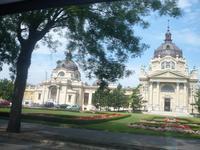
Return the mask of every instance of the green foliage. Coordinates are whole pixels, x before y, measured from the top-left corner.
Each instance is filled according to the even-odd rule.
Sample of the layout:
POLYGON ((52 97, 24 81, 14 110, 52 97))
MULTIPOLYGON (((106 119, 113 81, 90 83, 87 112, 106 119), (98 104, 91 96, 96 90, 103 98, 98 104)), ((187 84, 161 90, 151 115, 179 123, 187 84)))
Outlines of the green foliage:
POLYGON ((13 85, 14 86, 12 82, 6 79, 2 79, 4 80, 0 80, 0 98, 7 100, 12 100, 13 89, 13 85))
POLYGON ((125 95, 125 91, 123 90, 121 85, 119 84, 116 89, 114 89, 111 93, 111 97, 110 102, 111 100, 111 105, 114 109, 118 109, 118 111, 121 107, 126 108, 129 106, 128 98, 129 97, 125 95))
POLYGON ((53 38, 55 34, 65 37, 71 42, 66 46, 77 54, 74 57, 83 69, 88 72, 88 77, 96 76, 98 78, 102 81, 116 81, 117 79, 130 74, 130 70, 125 67, 125 63, 129 57, 135 57, 140 55, 142 51, 146 49, 147 45, 139 42, 141 38, 134 34, 134 26, 139 25, 145 28, 150 24, 142 18, 149 15, 153 11, 157 12, 161 15, 169 15, 173 17, 180 15, 180 11, 177 7, 176 0, 167 0, 163 1, 159 0, 125 0, 123 1, 75 6, 71 6, 60 8, 52 8, 44 10, 36 10, 12 15, 2 16, 0 18, 0 67, 3 63, 12 64, 10 71, 15 72, 17 61, 20 53, 24 52, 27 53, 33 49, 38 47, 37 43, 41 40, 42 43, 54 50, 57 48, 59 42, 57 38, 53 38), (31 45, 31 48, 25 49, 27 44, 31 45))
POLYGON ((108 88, 102 89, 103 88, 98 88, 94 94, 92 98, 92 102, 94 106, 95 106, 101 110, 101 107, 105 107, 109 105, 109 101, 110 91, 108 88))
POLYGON ((131 96, 131 104, 132 110, 133 112, 138 111, 140 111, 143 106, 144 102, 142 96, 140 94, 140 85, 134 89, 133 88, 133 92, 131 96))
POLYGON ((200 89, 198 89, 196 93, 196 99, 195 104, 198 111, 200 114, 200 89))
POLYGON ((100 88, 94 93, 92 101, 94 106, 95 105, 98 109, 100 107, 101 110, 101 107, 106 107, 108 109, 109 107, 113 107, 114 109, 118 109, 118 111, 121 107, 126 108, 129 106, 129 101, 128 96, 125 95, 125 91, 123 90, 121 85, 119 84, 117 88, 112 90, 107 89, 109 88, 104 89, 100 88))

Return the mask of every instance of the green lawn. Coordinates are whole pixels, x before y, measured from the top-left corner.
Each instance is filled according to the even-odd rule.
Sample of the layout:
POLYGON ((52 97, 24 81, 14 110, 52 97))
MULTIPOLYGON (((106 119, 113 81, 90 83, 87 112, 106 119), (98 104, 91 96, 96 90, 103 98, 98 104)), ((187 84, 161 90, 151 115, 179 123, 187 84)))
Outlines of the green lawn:
MULTIPOLYGON (((89 125, 85 125, 80 128, 84 128, 97 130, 101 130, 115 132, 123 132, 128 133, 143 134, 150 135, 167 136, 173 137, 190 138, 200 138, 200 136, 198 135, 185 134, 181 133, 173 132, 161 132, 149 130, 134 128, 130 128, 129 129, 128 124, 133 123, 139 122, 141 120, 151 120, 156 117, 160 117, 164 118, 164 117, 156 115, 138 114, 132 114, 131 117, 126 118, 118 120, 117 120, 101 123, 89 125)), ((200 119, 198 118, 188 118, 188 117, 185 119, 191 120, 192 123, 200 123, 200 119)), ((78 127, 80 127, 79 125, 78 127)), ((200 127, 199 128, 200 130, 200 127)))
MULTIPOLYGON (((181 133, 171 132, 163 132, 148 130, 132 128, 128 127, 129 124, 138 122, 142 120, 152 120, 155 118, 165 118, 165 117, 157 115, 142 114, 132 113, 130 117, 124 118, 121 119, 103 122, 82 124, 63 122, 64 121, 58 122, 47 121, 41 120, 39 121, 35 119, 34 121, 32 120, 23 120, 26 121, 40 123, 44 124, 60 126, 65 127, 85 128, 88 129, 99 130, 115 132, 123 132, 127 133, 144 134, 150 135, 167 136, 173 137, 190 138, 200 138, 200 136, 198 135, 185 134, 181 133)), ((61 118, 63 121, 63 118, 71 117, 86 116, 97 115, 97 114, 81 112, 71 112, 60 110, 37 109, 25 109, 27 108, 23 109, 23 114, 46 114, 44 115, 49 114, 49 116, 54 116, 63 117, 61 118)), ((188 117, 186 118, 182 117, 185 119, 189 120, 189 122, 194 123, 200 124, 200 118, 196 118, 188 117)), ((0 108, 0 112, 7 112, 10 110, 7 108, 0 108)))

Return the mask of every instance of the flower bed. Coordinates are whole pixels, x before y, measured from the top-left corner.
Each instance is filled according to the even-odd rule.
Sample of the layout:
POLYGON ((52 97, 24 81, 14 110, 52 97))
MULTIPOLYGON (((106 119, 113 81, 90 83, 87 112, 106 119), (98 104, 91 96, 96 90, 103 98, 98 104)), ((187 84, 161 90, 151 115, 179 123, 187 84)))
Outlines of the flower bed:
POLYGON ((127 115, 121 114, 99 114, 101 115, 89 116, 82 116, 75 119, 82 120, 98 120, 105 119, 109 119, 117 117, 122 117, 127 115))
MULTIPOLYGON (((200 130, 197 129, 199 128, 192 128, 192 123, 190 123, 191 125, 191 127, 188 123, 190 122, 184 119, 178 118, 172 118, 166 117, 168 118, 162 118, 150 120, 143 120, 139 122, 134 124, 132 123, 128 125, 131 128, 135 128, 148 129, 156 131, 170 131, 175 132, 188 133, 200 135, 200 130), (184 124, 185 123, 187 124, 184 124)), ((195 123, 194 125, 196 125, 195 123)))
MULTIPOLYGON (((103 114, 92 116, 87 116, 83 117, 79 116, 61 115, 57 115, 41 113, 25 113, 27 114, 22 114, 22 119, 24 120, 28 120, 37 122, 38 121, 51 122, 67 124, 92 124, 104 122, 114 120, 125 118, 130 116, 131 115, 123 114, 103 114)), ((0 112, 0 117, 7 118, 9 117, 9 113, 7 112, 0 112)))

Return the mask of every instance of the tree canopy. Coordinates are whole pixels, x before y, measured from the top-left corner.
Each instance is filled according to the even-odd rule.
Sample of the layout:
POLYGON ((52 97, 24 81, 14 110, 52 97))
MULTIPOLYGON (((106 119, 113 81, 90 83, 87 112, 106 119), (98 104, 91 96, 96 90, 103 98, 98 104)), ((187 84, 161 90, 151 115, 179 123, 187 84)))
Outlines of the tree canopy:
POLYGON ((6 79, 2 79, 1 81, 0 79, 0 98, 11 101, 12 100, 13 88, 14 85, 13 85, 12 81, 10 81, 6 79))
POLYGON ((51 48, 55 48, 55 44, 58 40, 53 38, 54 35, 63 32, 62 28, 66 28, 66 34, 64 35, 69 41, 68 47, 69 49, 77 52, 74 58, 83 68, 83 69, 88 72, 88 77, 95 76, 101 80, 111 81, 112 82, 130 73, 126 68, 124 63, 128 60, 129 56, 134 57, 139 56, 143 50, 147 48, 146 44, 140 42, 141 38, 134 34, 134 25, 140 25, 145 28, 149 25, 142 17, 149 15, 151 11, 157 11, 161 15, 169 14, 171 16, 177 16, 180 12, 176 5, 175 1, 171 0, 166 0, 162 2, 159 0, 149 0, 151 1, 143 0, 138 1, 132 0, 126 0, 126 1, 107 3, 103 3, 79 6, 73 6, 67 7, 33 11, 0 17, 1 26, 0 34, 2 39, 0 45, 1 43, 0 66, 3 62, 15 65, 22 47, 27 42, 33 43, 34 47, 39 40, 41 40, 51 48))
POLYGON ((74 58, 88 74, 88 77, 96 76, 100 81, 99 83, 104 85, 108 81, 113 82, 126 75, 130 74, 130 71, 126 68, 125 64, 130 57, 137 57, 147 48, 146 44, 140 42, 141 38, 136 35, 134 31, 134 26, 139 25, 146 29, 149 23, 144 20, 144 16, 148 16, 153 12, 157 12, 161 15, 169 15, 173 17, 180 15, 180 11, 177 7, 176 0, 124 0, 117 2, 103 3, 75 6, 71 6, 60 8, 54 8, 32 11, 10 15, 0 16, 0 66, 4 63, 12 65, 11 70, 14 71, 16 77, 15 79, 13 97, 13 101, 11 109, 10 120, 8 126, 8 131, 15 132, 19 132, 20 126, 21 105, 26 84, 28 69, 31 63, 31 57, 33 50, 37 47, 38 41, 42 41, 46 45, 51 48, 56 48, 56 43, 59 39, 54 38, 55 34, 62 35, 69 40, 67 47, 75 54, 74 58), (66 34, 62 34, 64 30, 66 34))

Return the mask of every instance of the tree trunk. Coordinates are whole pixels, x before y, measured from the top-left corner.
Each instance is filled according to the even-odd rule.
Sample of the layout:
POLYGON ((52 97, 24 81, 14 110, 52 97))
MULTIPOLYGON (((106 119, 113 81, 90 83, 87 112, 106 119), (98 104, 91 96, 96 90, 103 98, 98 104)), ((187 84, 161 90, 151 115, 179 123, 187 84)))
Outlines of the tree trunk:
POLYGON ((15 79, 13 95, 12 104, 10 114, 10 116, 7 129, 8 132, 20 132, 21 124, 21 120, 22 102, 23 98, 25 89, 26 87, 26 83, 28 74, 28 70, 31 63, 31 56, 36 42, 32 42, 27 40, 22 44, 21 45, 21 51, 18 58, 16 66, 17 70, 16 79, 15 79))

